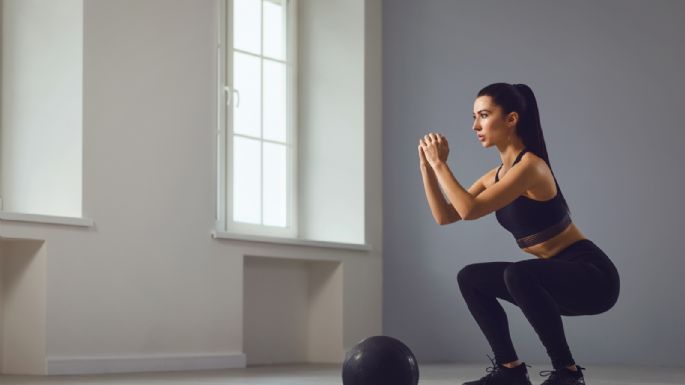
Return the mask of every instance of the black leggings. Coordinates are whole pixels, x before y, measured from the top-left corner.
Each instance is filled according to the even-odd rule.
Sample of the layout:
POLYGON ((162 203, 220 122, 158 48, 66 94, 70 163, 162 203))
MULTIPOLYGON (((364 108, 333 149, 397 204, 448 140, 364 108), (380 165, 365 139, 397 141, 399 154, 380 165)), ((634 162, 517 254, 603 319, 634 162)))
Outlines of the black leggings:
POLYGON ((534 329, 545 347, 555 369, 575 364, 566 341, 561 316, 592 315, 602 313, 612 308, 618 298, 620 287, 619 275, 613 263, 601 249, 588 239, 581 239, 549 259, 532 259, 515 262, 491 262, 470 264, 461 269, 457 276, 459 287, 469 309, 493 350, 497 362, 502 364, 518 360, 510 337, 507 317, 497 298, 503 299, 519 307, 534 329))

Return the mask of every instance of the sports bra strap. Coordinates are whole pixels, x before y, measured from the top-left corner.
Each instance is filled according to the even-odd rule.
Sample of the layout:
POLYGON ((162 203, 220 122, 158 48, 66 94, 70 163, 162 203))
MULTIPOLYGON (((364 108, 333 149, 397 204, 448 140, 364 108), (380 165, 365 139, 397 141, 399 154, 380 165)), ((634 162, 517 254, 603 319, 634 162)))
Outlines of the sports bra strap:
POLYGON ((520 161, 524 153, 528 151, 527 147, 526 149, 525 147, 517 156, 512 166, 520 161))
MULTIPOLYGON (((515 159, 515 160, 512 165, 512 167, 521 160, 522 157, 524 153, 528 151, 527 147, 526 149, 525 147, 517 156, 515 159)), ((503 164, 501 164, 496 173, 496 181, 499 181, 498 174, 503 164)))

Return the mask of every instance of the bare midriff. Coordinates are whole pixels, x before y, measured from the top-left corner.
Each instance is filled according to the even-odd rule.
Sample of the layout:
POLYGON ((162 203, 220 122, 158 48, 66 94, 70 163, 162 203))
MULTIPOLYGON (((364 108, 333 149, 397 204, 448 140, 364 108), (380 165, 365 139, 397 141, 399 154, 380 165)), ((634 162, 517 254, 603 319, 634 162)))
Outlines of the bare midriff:
POLYGON ((521 249, 542 259, 547 259, 554 256, 567 247, 579 240, 587 239, 580 231, 574 223, 570 223, 562 232, 547 240, 537 244, 527 247, 521 249))

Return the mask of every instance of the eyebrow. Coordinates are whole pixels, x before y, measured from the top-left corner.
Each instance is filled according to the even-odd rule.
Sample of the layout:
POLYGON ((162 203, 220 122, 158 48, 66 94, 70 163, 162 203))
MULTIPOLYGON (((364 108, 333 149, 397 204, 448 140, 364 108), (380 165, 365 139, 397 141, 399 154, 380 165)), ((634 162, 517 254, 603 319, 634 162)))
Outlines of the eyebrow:
POLYGON ((480 113, 484 111, 487 112, 491 112, 491 111, 484 109, 479 111, 476 113, 480 113))

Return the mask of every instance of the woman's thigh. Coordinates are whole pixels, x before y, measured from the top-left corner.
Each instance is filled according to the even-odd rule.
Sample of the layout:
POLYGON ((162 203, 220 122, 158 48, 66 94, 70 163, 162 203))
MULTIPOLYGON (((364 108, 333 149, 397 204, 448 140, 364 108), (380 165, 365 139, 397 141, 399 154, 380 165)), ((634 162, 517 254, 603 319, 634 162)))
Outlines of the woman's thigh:
POLYGON ((548 259, 536 259, 517 261, 508 267, 507 275, 512 274, 519 275, 526 279, 533 279, 545 290, 550 294, 557 304, 562 315, 588 315, 601 313, 612 307, 615 301, 610 278, 606 272, 589 262, 548 259))

